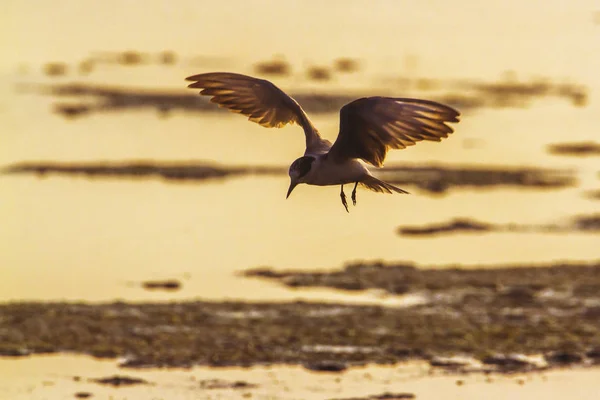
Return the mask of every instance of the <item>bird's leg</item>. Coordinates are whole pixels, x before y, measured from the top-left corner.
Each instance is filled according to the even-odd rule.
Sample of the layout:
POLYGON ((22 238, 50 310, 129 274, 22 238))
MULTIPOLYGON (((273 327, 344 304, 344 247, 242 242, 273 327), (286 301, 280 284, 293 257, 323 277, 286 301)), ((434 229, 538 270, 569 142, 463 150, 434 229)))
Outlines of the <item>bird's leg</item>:
POLYGON ((342 203, 345 208, 347 212, 349 212, 345 194, 343 190, 343 185, 342 183, 341 188, 340 195, 342 203))
POLYGON ((358 183, 359 182, 356 182, 354 188, 352 192, 351 198, 354 206, 356 206, 356 191, 358 183))

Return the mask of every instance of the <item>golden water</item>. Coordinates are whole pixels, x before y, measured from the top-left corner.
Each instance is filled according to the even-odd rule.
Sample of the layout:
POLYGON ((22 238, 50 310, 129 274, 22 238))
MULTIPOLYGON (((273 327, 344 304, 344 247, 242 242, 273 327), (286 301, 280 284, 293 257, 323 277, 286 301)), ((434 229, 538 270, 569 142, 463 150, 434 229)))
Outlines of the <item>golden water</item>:
MULTIPOLYGON (((140 180, 0 175, 0 301, 24 299, 130 300, 191 298, 280 299, 298 298, 379 302, 375 294, 348 296, 318 290, 298 292, 234 275, 245 268, 267 265, 277 268, 337 268, 351 260, 403 260, 425 265, 465 265, 598 259, 600 240, 594 234, 509 234, 461 235, 422 239, 403 238, 394 233, 399 224, 426 224, 464 215, 491 222, 551 223, 578 213, 598 212, 598 202, 582 197, 585 190, 598 188, 599 159, 558 157, 546 153, 548 143, 599 139, 600 27, 594 23, 595 1, 507 2, 406 2, 389 0, 368 3, 361 1, 300 2, 264 1, 208 2, 204 1, 164 2, 102 2, 54 1, 50 3, 9 1, 2 5, 0 79, 0 166, 22 161, 207 160, 225 164, 286 165, 302 153, 304 139, 298 126, 269 131, 232 114, 174 114, 167 119, 146 111, 97 114, 70 121, 51 112, 54 99, 17 91, 17 84, 36 82, 83 82, 187 91, 183 77, 208 70, 227 70, 252 74, 252 64, 281 53, 293 65, 293 77, 274 81, 284 89, 327 90, 376 90, 377 82, 393 77, 467 78, 493 80, 509 69, 524 78, 540 76, 582 84, 589 88, 588 106, 579 109, 562 99, 539 100, 524 109, 487 109, 465 112, 454 136, 441 143, 425 143, 389 154, 388 162, 538 166, 576 169, 580 182, 577 188, 547 191, 505 189, 456 191, 444 197, 383 195, 359 191, 358 206, 345 213, 339 201, 338 188, 299 187, 286 202, 287 177, 252 177, 205 183, 171 183, 156 179, 140 180), (94 53, 129 49, 152 52, 172 50, 182 58, 176 66, 101 66, 84 78, 75 72, 50 81, 39 70, 48 61, 64 61, 73 65, 94 53), (310 64, 327 65, 341 56, 361 59, 364 70, 350 77, 341 77, 327 84, 306 83, 301 72, 310 64), (174 293, 149 293, 139 288, 139 281, 166 278, 182 279, 183 289, 174 293), (471 149, 465 142, 477 138, 483 146, 471 149), (205 63, 196 67, 188 61, 202 55, 205 63)), ((333 114, 312 117, 325 136, 335 139, 338 116, 333 114)))

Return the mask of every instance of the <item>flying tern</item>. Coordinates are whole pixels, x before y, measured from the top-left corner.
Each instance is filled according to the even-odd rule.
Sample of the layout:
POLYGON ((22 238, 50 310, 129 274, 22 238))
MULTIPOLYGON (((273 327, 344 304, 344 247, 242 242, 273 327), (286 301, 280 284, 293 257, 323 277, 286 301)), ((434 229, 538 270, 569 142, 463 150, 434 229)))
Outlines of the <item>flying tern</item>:
POLYGON ((460 113, 451 107, 432 101, 411 98, 367 97, 355 100, 343 106, 340 111, 340 127, 336 141, 332 143, 322 137, 298 102, 269 81, 236 73, 214 72, 190 76, 185 79, 193 82, 187 87, 201 90, 199 94, 211 96, 210 101, 237 113, 247 116, 249 120, 268 128, 275 127, 280 128, 288 124, 296 123, 303 128, 306 140, 306 148, 303 156, 295 160, 289 168, 290 184, 286 197, 288 198, 296 186, 301 183, 320 186, 341 185, 340 196, 343 205, 348 212, 346 196, 343 189, 344 185, 354 183, 351 199, 356 206, 356 189, 359 184, 373 191, 383 193, 409 193, 404 190, 378 179, 371 174, 366 164, 382 168, 388 149, 402 149, 423 140, 440 141, 454 131, 447 123, 458 122, 460 113))

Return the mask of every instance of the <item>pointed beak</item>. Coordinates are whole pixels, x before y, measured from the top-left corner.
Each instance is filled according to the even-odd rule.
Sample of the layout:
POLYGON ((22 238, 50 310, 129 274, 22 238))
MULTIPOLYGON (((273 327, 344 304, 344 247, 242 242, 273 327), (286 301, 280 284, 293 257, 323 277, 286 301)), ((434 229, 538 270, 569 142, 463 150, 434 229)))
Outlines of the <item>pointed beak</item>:
POLYGON ((288 198, 293 190, 298 184, 298 182, 291 181, 286 197, 286 199, 288 198))

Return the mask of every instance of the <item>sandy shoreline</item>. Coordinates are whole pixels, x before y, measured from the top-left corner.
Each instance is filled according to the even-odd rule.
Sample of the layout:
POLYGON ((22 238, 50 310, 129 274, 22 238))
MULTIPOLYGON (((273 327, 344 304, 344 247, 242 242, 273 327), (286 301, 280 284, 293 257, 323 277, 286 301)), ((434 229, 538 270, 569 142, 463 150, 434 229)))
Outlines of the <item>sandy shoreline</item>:
POLYGON ((131 399, 144 398, 167 399, 213 399, 217 398, 238 399, 248 398, 259 399, 344 399, 395 398, 438 399, 481 399, 484 394, 486 399, 530 399, 535 396, 547 399, 559 399, 570 398, 581 400, 595 399, 597 395, 597 381, 600 376, 600 368, 576 369, 562 369, 536 373, 505 375, 475 373, 471 374, 442 373, 421 362, 404 363, 393 366, 368 366, 353 368, 341 373, 321 373, 308 371, 299 367, 208 368, 123 370, 117 367, 115 361, 97 360, 87 356, 59 355, 47 355, 18 359, 0 358, 0 397, 14 400, 54 398, 74 398, 88 394, 95 399, 131 399), (97 379, 116 375, 144 380, 145 383, 116 386, 100 384, 97 379), (391 397, 395 394, 402 397, 391 397))

